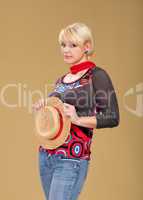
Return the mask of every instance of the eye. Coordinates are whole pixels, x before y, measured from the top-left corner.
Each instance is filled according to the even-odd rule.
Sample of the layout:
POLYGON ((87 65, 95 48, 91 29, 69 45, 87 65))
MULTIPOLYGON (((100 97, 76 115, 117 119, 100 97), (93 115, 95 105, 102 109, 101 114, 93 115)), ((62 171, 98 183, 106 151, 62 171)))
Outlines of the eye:
POLYGON ((62 42, 61 45, 63 47, 65 47, 66 46, 64 42, 62 42))
POLYGON ((72 48, 77 47, 77 45, 73 43, 70 45, 72 48))
MULTIPOLYGON (((69 43, 67 46, 71 48, 77 47, 77 44, 73 43, 69 43)), ((65 42, 61 42, 61 47, 64 47, 62 48, 66 47, 66 46, 65 42)))

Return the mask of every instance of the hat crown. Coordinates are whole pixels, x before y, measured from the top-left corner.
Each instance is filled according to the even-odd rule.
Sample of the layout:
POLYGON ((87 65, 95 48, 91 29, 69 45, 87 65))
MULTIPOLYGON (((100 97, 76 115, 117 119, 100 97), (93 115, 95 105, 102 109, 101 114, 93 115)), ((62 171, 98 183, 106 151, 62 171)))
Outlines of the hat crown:
POLYGON ((57 97, 51 96, 53 97, 48 97, 46 100, 46 106, 39 110, 36 115, 35 117, 36 133, 37 139, 38 144, 39 144, 46 148, 50 149, 54 149, 59 146, 62 145, 67 138, 70 133, 71 121, 69 117, 65 115, 64 110, 64 106, 62 101, 57 97))
POLYGON ((51 139, 55 137, 60 128, 60 118, 59 113, 55 107, 51 106, 46 106, 39 112, 39 116, 37 116, 37 121, 36 125, 37 125, 38 134, 39 134, 43 137, 48 138, 46 139, 51 139))

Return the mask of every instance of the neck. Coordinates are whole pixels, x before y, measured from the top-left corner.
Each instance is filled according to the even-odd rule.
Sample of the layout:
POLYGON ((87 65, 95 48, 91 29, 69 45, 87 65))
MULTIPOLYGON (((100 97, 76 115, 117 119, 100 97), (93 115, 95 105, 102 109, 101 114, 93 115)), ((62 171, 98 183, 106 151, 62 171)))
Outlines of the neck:
POLYGON ((84 56, 83 58, 78 61, 71 64, 71 66, 74 65, 76 65, 86 61, 89 61, 87 57, 84 56))
POLYGON ((95 67, 95 63, 91 61, 87 60, 83 60, 81 61, 80 59, 80 62, 76 62, 76 64, 74 64, 71 66, 70 67, 70 72, 73 74, 77 74, 77 73, 82 71, 83 73, 83 70, 89 69, 90 68, 95 67))

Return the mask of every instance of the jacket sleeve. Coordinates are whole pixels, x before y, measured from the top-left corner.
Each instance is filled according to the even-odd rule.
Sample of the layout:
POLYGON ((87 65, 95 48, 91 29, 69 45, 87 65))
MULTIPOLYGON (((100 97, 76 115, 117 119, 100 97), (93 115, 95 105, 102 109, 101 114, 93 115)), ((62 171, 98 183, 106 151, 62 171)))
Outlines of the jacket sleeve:
POLYGON ((94 92, 94 113, 96 117, 97 121, 96 129, 105 128, 110 128, 115 127, 119 125, 120 118, 119 114, 119 110, 116 93, 115 92, 112 82, 108 74, 104 69, 97 67, 99 69, 94 73, 92 81, 94 92))

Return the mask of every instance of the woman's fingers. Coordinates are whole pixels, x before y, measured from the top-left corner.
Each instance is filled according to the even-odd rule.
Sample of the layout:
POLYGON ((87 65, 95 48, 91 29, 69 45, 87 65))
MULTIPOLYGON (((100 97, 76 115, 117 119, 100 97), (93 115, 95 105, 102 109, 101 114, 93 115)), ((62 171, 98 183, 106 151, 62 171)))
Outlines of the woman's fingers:
POLYGON ((39 101, 34 104, 33 105, 32 107, 33 111, 38 111, 39 110, 46 105, 46 100, 44 99, 40 99, 39 101))

